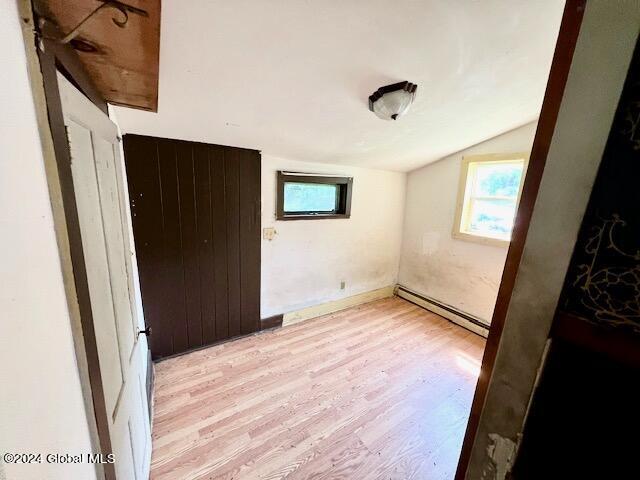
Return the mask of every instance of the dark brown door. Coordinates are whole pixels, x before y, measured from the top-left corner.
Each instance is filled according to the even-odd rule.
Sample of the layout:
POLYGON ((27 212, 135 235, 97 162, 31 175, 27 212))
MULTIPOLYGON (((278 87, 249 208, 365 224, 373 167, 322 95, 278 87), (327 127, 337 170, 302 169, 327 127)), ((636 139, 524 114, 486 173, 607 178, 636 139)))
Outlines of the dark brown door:
POLYGON ((124 135, 124 147, 130 202, 146 325, 151 326, 150 347, 154 359, 176 354, 236 336, 251 333, 259 329, 260 309, 260 152, 252 150, 136 135, 124 135))

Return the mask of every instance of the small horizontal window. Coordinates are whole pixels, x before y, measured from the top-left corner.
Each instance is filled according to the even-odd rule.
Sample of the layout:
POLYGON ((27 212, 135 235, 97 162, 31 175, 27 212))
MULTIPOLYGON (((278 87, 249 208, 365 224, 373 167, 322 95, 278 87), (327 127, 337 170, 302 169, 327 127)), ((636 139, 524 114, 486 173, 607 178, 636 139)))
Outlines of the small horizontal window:
POLYGON ((353 182, 351 177, 326 176, 279 171, 278 175, 277 208, 277 219, 282 220, 309 219, 336 218, 350 218, 351 191, 353 182))
POLYGON ((526 169, 527 158, 525 154, 495 154, 470 156, 463 158, 457 208, 453 236, 457 238, 499 245, 507 245, 510 240, 518 202, 526 169))

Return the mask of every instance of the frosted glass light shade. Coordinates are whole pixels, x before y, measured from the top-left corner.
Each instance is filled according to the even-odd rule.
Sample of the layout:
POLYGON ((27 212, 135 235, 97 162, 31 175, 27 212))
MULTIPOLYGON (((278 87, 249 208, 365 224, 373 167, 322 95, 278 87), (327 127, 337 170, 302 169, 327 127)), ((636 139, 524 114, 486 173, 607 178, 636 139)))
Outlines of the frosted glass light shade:
POLYGON ((373 112, 380 118, 386 120, 395 120, 407 112, 415 97, 417 86, 415 84, 405 81, 380 88, 369 97, 369 109, 373 112))

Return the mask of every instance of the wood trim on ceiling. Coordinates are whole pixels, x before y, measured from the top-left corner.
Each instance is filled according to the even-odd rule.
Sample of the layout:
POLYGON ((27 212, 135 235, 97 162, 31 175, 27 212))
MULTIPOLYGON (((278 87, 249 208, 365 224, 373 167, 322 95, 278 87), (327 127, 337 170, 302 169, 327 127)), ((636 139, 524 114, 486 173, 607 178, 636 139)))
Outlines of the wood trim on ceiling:
POLYGON ((93 103, 104 113, 109 114, 106 101, 86 71, 77 53, 71 45, 60 43, 53 38, 60 38, 63 34, 58 26, 52 19, 52 14, 44 0, 34 0, 33 5, 38 36, 43 48, 39 50, 41 58, 44 55, 52 59, 56 68, 93 103))
MULTIPOLYGON (((80 25, 77 36, 66 45, 74 53, 104 99, 112 104, 150 111, 157 111, 158 100, 160 32, 160 22, 161 4, 160 0, 123 0, 121 2, 135 8, 128 11, 126 24, 120 29, 113 20, 123 21, 123 15, 114 9, 103 8, 94 15, 84 24, 80 25)), ((79 25, 90 13, 103 4, 105 0, 32 0, 40 16, 57 25, 57 31, 50 31, 49 38, 61 39, 79 25)), ((63 46, 59 41, 53 41, 54 46, 63 46)))
POLYGON ((493 370, 508 308, 523 252, 529 226, 556 124, 585 8, 586 0, 567 0, 562 19, 544 98, 516 217, 512 237, 507 256, 483 358, 482 364, 455 478, 461 480, 465 478, 489 383, 493 370))

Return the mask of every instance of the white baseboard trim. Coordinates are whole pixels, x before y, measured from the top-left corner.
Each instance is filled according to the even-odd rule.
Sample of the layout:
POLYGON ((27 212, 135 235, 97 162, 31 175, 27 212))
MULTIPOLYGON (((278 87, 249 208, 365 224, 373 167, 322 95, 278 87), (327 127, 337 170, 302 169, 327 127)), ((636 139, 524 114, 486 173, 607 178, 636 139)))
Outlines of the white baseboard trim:
POLYGON ((308 319, 317 317, 376 300, 394 296, 395 284, 389 286, 337 300, 309 307, 299 310, 286 313, 283 316, 283 327, 301 322, 308 319))
POLYGON ((460 311, 454 307, 447 305, 425 296, 412 291, 398 284, 395 294, 400 297, 423 308, 439 315, 487 339, 489 326, 482 320, 464 312, 460 311))

